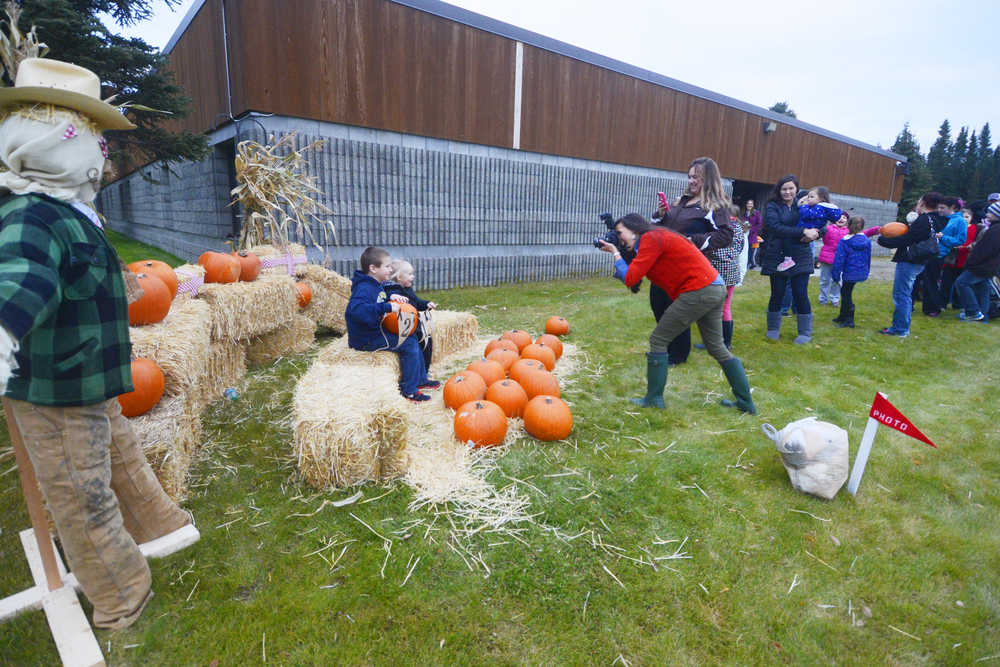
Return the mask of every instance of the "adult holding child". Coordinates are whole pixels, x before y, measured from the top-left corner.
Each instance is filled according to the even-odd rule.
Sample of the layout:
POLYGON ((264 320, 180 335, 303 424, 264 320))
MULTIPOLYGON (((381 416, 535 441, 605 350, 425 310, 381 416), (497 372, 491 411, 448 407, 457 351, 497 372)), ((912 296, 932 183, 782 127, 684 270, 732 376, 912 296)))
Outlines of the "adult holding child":
POLYGON ((600 250, 613 254, 615 262, 615 276, 630 287, 637 284, 644 277, 668 295, 670 301, 649 338, 649 351, 647 355, 647 388, 645 397, 631 400, 642 407, 665 407, 663 396, 668 374, 668 344, 696 322, 708 351, 722 367, 736 400, 721 403, 752 414, 756 412, 746 374, 741 361, 730 353, 723 340, 722 325, 722 311, 727 291, 723 279, 696 245, 681 235, 650 223, 638 213, 631 213, 616 222, 616 231, 622 246, 636 255, 629 265, 622 259, 617 247, 601 240, 600 250))
MULTIPOLYGON (((698 157, 691 162, 688 172, 688 185, 686 191, 669 210, 663 212, 658 223, 687 238, 707 257, 712 255, 715 251, 729 247, 733 241, 734 231, 729 221, 731 203, 724 190, 718 166, 711 157, 698 157)), ((676 337, 669 342, 668 348, 669 366, 686 362, 691 350, 690 325, 678 331, 676 337)), ((655 318, 658 323, 674 299, 654 281, 650 288, 650 304, 655 318)))
POLYGON ((761 274, 770 277, 771 291, 766 318, 767 326, 766 337, 772 340, 779 340, 782 321, 781 308, 786 289, 790 284, 797 317, 798 335, 793 342, 804 345, 811 340, 812 326, 812 313, 808 295, 808 280, 813 271, 812 242, 821 237, 820 230, 812 227, 804 228, 799 226, 799 209, 796 198, 799 191, 799 181, 795 175, 788 174, 777 182, 765 207, 763 233, 765 241, 760 254, 761 274))
POLYGON ((99 188, 108 150, 102 132, 135 128, 117 109, 100 100, 100 81, 93 72, 69 63, 37 58, 21 61, 14 86, 0 90, 0 105, 6 114, 0 125, 0 221, 0 392, 24 443, 70 567, 92 606, 95 627, 119 629, 134 623, 152 595, 150 569, 137 545, 161 537, 190 523, 192 518, 166 495, 149 466, 116 397, 133 390, 128 310, 128 296, 137 296, 117 254, 90 205, 99 188))

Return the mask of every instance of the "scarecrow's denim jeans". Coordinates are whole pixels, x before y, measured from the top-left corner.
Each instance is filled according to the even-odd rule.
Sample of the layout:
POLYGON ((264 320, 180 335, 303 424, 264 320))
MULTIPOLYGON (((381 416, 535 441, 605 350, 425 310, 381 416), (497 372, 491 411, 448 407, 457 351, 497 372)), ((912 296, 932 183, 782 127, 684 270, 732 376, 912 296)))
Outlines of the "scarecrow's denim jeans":
POLYGON ((909 333, 913 308, 912 291, 913 285, 916 279, 924 269, 923 265, 906 262, 897 262, 896 264, 892 294, 895 308, 890 329, 892 333, 899 335, 905 335, 909 333))

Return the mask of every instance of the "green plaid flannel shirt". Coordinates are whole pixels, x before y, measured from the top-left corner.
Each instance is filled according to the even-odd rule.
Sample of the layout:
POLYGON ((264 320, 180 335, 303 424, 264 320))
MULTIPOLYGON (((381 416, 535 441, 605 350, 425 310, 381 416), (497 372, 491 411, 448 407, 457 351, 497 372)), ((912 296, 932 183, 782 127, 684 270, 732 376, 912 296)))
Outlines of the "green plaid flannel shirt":
POLYGON ((16 355, 18 366, 8 384, 6 396, 40 405, 67 406, 94 404, 132 390, 127 303, 118 255, 101 230, 70 206, 45 195, 12 195, 0 200, 0 322, 21 345, 16 355))

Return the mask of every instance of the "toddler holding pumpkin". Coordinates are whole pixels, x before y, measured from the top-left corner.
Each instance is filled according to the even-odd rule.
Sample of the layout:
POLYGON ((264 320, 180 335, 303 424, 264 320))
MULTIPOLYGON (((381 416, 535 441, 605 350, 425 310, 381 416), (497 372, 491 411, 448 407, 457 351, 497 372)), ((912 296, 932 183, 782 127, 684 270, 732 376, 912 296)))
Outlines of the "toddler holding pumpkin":
MULTIPOLYGON (((390 300, 409 304, 415 307, 420 314, 418 327, 414 333, 421 347, 424 361, 425 371, 429 371, 433 350, 433 340, 430 333, 429 311, 436 309, 437 305, 435 302, 424 300, 417 296, 413 287, 415 275, 413 266, 407 261, 400 259, 394 259, 390 264, 390 270, 389 281, 384 285, 390 300)), ((441 383, 427 378, 427 388, 437 388, 441 383)))
POLYGON ((421 402, 431 399, 419 389, 439 387, 440 383, 429 381, 420 348, 415 336, 402 337, 384 330, 381 325, 383 317, 391 312, 399 312, 401 303, 397 300, 389 300, 385 284, 390 276, 392 259, 388 251, 380 247, 370 246, 361 254, 360 269, 353 274, 351 295, 345 311, 349 347, 360 351, 392 351, 399 355, 401 370, 399 388, 402 395, 410 401, 421 402))

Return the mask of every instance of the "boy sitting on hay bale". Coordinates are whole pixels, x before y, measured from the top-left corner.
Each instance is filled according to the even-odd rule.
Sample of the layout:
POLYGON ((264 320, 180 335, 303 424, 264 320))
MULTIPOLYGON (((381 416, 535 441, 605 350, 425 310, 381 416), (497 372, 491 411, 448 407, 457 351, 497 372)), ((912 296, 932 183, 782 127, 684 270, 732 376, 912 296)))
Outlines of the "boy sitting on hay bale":
POLYGON ((386 331, 381 326, 383 317, 390 312, 400 312, 400 302, 388 300, 383 284, 389 278, 391 255, 383 248, 370 246, 361 254, 360 269, 353 274, 351 296, 345 311, 349 348, 362 351, 392 351, 399 355, 401 371, 399 386, 401 394, 410 401, 419 402, 430 400, 429 396, 418 390, 439 387, 440 383, 428 379, 420 347, 415 338, 410 336, 399 336, 386 331))

